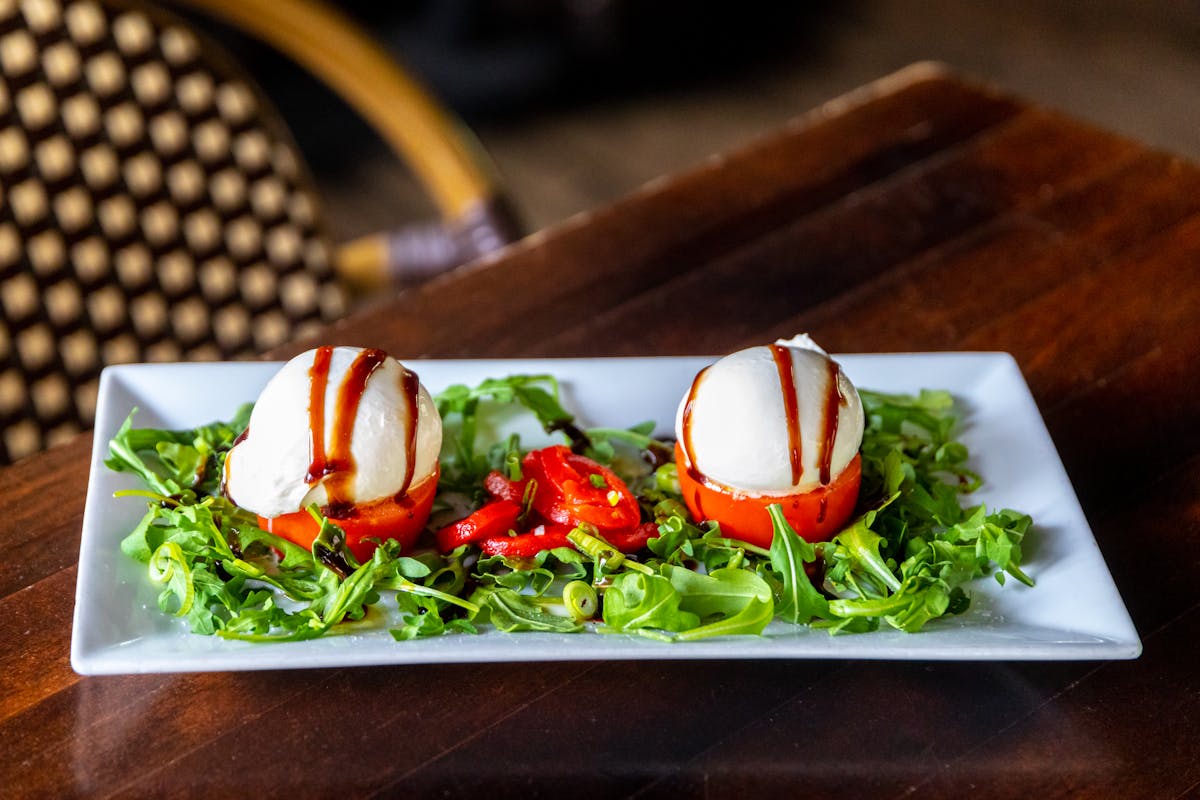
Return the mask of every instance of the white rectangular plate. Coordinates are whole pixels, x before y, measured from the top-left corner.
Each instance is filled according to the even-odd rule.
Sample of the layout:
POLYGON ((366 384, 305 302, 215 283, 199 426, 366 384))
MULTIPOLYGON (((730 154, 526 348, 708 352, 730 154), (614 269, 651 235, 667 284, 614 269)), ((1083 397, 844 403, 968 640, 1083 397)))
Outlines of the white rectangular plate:
MULTIPOLYGON (((382 630, 293 643, 253 644, 191 634, 181 622, 159 613, 143 566, 123 556, 118 544, 145 511, 137 499, 114 500, 113 491, 136 486, 134 477, 109 472, 103 465, 108 442, 133 406, 138 427, 187 428, 231 416, 240 403, 253 400, 279 365, 271 363, 130 365, 107 368, 101 378, 90 479, 83 525, 72 646, 72 667, 84 674, 296 668, 442 662, 710 658, 828 658, 954 660, 1046 660, 1135 658, 1142 647, 1031 395, 1013 359, 1002 352, 838 356, 846 372, 857 386, 891 392, 915 392, 923 388, 948 388, 962 405, 962 438, 971 450, 971 466, 986 478, 974 501, 1030 512, 1036 524, 1025 545, 1025 569, 1038 583, 1032 590, 1012 580, 1002 587, 989 578, 971 584, 972 608, 964 615, 936 621, 916 635, 890 630, 832 637, 826 632, 774 622, 763 637, 734 637, 670 645, 630 636, 489 632, 478 636, 458 635, 401 643, 382 630)), ((451 384, 519 373, 551 373, 562 381, 564 403, 587 425, 626 426, 654 418, 661 434, 670 435, 677 404, 706 358, 616 358, 612 359, 409 361, 433 393, 451 384)))

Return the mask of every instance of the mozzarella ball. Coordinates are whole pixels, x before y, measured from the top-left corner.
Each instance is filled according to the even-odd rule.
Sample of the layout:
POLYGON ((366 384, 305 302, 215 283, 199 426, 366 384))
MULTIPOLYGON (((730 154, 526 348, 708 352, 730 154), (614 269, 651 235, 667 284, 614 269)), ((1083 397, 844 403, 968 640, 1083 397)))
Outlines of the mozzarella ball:
POLYGON ((687 468, 707 480, 742 492, 765 494, 792 494, 811 490, 832 481, 857 455, 865 427, 861 402, 856 389, 837 364, 805 335, 773 344, 748 348, 724 357, 699 373, 676 415, 676 435, 685 454, 687 468))
POLYGON ((302 510, 312 504, 365 503, 396 495, 436 473, 442 438, 442 423, 430 394, 400 362, 379 352, 350 347, 312 349, 288 361, 263 389, 252 412, 246 433, 226 457, 225 493, 239 506, 267 518, 302 510), (348 450, 352 464, 328 471, 312 468, 321 453, 330 458, 348 450), (313 398, 313 384, 327 374, 324 392, 313 398), (322 415, 310 406, 310 398, 324 406, 322 415), (315 366, 319 358, 327 359, 327 372, 315 366), (317 444, 314 427, 322 430, 321 443, 317 444), (339 432, 349 432, 348 440, 339 441, 339 432), (366 376, 359 393, 354 386, 366 376), (343 417, 353 414, 352 423, 343 417))

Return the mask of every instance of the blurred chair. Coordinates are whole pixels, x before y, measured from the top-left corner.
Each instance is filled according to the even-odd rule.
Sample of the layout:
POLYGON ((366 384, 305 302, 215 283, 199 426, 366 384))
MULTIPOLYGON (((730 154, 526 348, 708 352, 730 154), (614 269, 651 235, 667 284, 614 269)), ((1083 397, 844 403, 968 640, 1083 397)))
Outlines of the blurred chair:
POLYGON ((257 36, 294 58, 341 94, 408 163, 438 205, 443 221, 373 236, 334 249, 326 238, 312 181, 282 120, 235 63, 176 17, 132 0, 0 0, 0 463, 8 463, 91 426, 99 372, 105 364, 139 361, 200 360, 243 357, 282 343, 344 313, 345 291, 427 276, 501 246, 518 235, 486 159, 466 132, 413 82, 386 53, 339 13, 313 0, 189 0, 188 4, 257 36))

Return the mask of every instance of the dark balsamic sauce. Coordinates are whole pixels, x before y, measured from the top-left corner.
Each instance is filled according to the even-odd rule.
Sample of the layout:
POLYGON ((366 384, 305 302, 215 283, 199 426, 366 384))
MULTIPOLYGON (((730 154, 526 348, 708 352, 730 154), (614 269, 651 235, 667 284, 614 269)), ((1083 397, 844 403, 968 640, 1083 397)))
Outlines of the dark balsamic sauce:
MULTIPOLYGON (((229 491, 230 465, 229 459, 227 453, 222 469, 220 493, 236 505, 236 503, 229 491)), ((250 430, 248 425, 234 440, 231 446, 230 451, 247 439, 250 430)))
MULTIPOLYGON (((687 474, 695 481, 717 491, 729 491, 725 486, 711 479, 700 470, 696 462, 692 440, 692 418, 697 392, 710 367, 705 367, 694 378, 685 402, 681 422, 680 438, 677 443, 683 454, 683 466, 687 474)), ((702 507, 700 494, 697 490, 693 495, 693 504, 696 511, 702 519, 707 517, 702 507)))
POLYGON ((653 469, 657 469, 665 464, 672 463, 674 459, 674 440, 670 439, 652 440, 645 449, 641 451, 642 460, 653 469))
POLYGON ((331 519, 344 520, 354 518, 358 516, 358 512, 357 508, 354 504, 343 501, 327 504, 322 510, 325 516, 331 519))
POLYGON ((823 434, 819 459, 820 483, 827 486, 831 480, 831 469, 841 407, 846 406, 847 400, 840 389, 840 366, 830 358, 827 362, 827 385, 823 416, 823 434))
MULTIPOLYGON (((790 347, 771 343, 770 349, 778 371, 787 427, 789 458, 793 485, 798 485, 803 474, 802 445, 798 399, 790 347)), ((841 408, 849 405, 840 385, 841 366, 832 359, 827 359, 827 379, 818 456, 819 481, 822 486, 827 486, 832 480, 832 464, 841 408)), ((691 438, 691 417, 698 388, 706 372, 706 367, 694 379, 685 402, 682 418, 680 445, 684 455, 684 467, 692 479, 713 487, 719 487, 697 468, 691 438)), ((823 496, 818 515, 818 522, 823 521, 827 510, 827 501, 823 496)))
POLYGON ((325 400, 333 351, 331 346, 322 346, 316 350, 310 371, 309 418, 311 461, 304 480, 311 486, 324 478, 327 496, 327 515, 336 518, 345 518, 350 504, 348 489, 356 468, 351 452, 353 430, 357 415, 357 409, 368 379, 387 356, 382 351, 374 349, 363 350, 356 356, 339 387, 335 402, 329 451, 325 447, 325 400))
POLYGON ((304 480, 311 486, 329 473, 330 469, 326 456, 325 447, 325 400, 333 349, 330 345, 317 348, 313 363, 309 370, 310 382, 308 410, 310 439, 310 464, 304 480))
POLYGON ((692 418, 697 391, 708 371, 709 367, 705 367, 694 378, 685 402, 681 423, 681 438, 679 443, 684 454, 685 468, 690 477, 697 481, 706 481, 706 477, 697 467, 691 436, 692 418))
POLYGON ((419 416, 419 398, 420 384, 417 373, 402 367, 402 373, 400 379, 400 388, 406 404, 407 416, 405 436, 406 458, 405 473, 402 484, 395 496, 398 501, 406 497, 414 476, 417 456, 417 439, 419 416))
POLYGON ((786 420, 792 484, 798 484, 803 474, 802 451, 798 402, 795 382, 793 361, 790 349, 778 344, 769 345, 778 370, 786 420))
POLYGON ((586 432, 569 420, 559 420, 546 426, 547 433, 561 432, 565 434, 570 442, 569 447, 572 453, 583 455, 591 447, 592 443, 586 432))
MULTIPOLYGON (((310 448, 310 461, 304 480, 310 487, 323 480, 326 490, 326 503, 322 513, 333 519, 348 519, 358 515, 359 511, 350 497, 349 489, 357 469, 351 450, 358 407, 369 379, 388 357, 382 350, 367 348, 358 353, 338 388, 328 453, 325 446, 326 397, 334 347, 322 346, 316 349, 309 375, 308 421, 310 448)), ((403 367, 399 385, 408 413, 406 424, 406 464, 403 482, 394 499, 399 503, 405 501, 415 473, 419 411, 420 382, 417 374, 403 367)), ((228 459, 225 465, 223 489, 228 498, 228 459)), ((234 447, 248 437, 248 427, 234 440, 234 447)))
POLYGON ((336 401, 329 453, 324 471, 327 502, 331 505, 350 502, 350 484, 356 472, 356 465, 352 456, 351 447, 358 406, 369 378, 384 361, 386 354, 376 349, 365 349, 356 356, 339 387, 336 401))

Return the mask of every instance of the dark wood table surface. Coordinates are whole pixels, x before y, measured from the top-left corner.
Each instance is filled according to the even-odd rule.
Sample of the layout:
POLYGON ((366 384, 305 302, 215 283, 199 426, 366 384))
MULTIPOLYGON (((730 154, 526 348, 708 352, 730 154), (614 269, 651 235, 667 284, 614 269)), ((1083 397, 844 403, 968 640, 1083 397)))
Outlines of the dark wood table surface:
POLYGON ((323 332, 321 342, 378 346, 403 357, 713 354, 806 330, 833 352, 1001 350, 1015 354, 1037 401, 1145 646, 1139 660, 1111 662, 981 663, 854 661, 670 661, 447 665, 85 678, 72 672, 68 657, 89 441, 84 437, 0 473, 0 796, 545 796, 1001 796, 1179 797, 1198 793, 1200 766, 1200 167, 927 66, 917 66, 826 105, 741 150, 653 184, 614 205, 531 237, 502 253, 363 311, 323 332))

